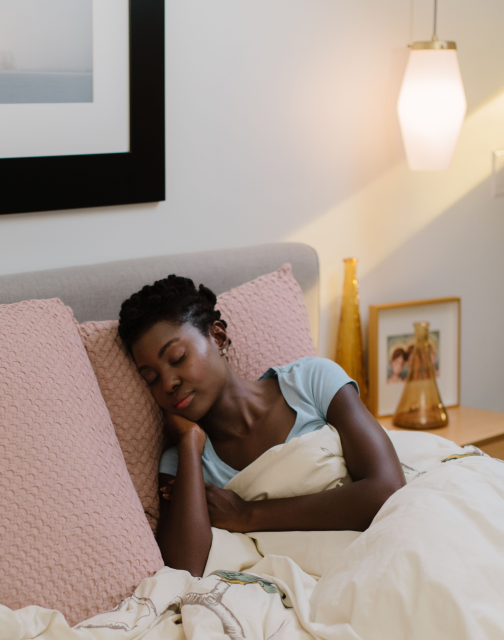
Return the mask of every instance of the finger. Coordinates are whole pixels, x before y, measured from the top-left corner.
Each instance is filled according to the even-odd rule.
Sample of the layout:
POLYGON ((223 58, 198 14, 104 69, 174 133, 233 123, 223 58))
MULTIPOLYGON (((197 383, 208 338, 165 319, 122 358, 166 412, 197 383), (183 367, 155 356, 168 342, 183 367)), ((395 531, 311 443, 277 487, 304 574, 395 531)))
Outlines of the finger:
POLYGON ((175 483, 175 479, 173 479, 168 482, 169 485, 173 485, 175 483))
POLYGON ((165 493, 167 489, 167 487, 163 487, 158 490, 162 493, 165 493))
POLYGON ((172 495, 170 494, 163 494, 163 498, 166 500, 171 501, 172 497, 172 495))

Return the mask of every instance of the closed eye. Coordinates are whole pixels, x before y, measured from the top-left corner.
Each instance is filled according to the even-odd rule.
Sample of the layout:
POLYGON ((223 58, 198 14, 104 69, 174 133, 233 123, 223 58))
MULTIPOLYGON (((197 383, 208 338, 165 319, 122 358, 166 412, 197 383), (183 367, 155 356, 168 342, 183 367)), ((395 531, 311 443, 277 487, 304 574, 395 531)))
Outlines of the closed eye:
MULTIPOLYGON (((157 383, 159 379, 159 375, 155 375, 152 379, 151 375, 155 372, 144 373, 142 372, 142 376, 145 380, 148 386, 152 386, 156 384, 157 383)), ((169 363, 172 366, 176 366, 180 364, 185 360, 186 356, 185 352, 179 359, 174 362, 169 363)))
POLYGON ((154 378, 150 379, 149 379, 144 376, 143 376, 148 386, 152 386, 158 381, 159 377, 157 374, 154 378))

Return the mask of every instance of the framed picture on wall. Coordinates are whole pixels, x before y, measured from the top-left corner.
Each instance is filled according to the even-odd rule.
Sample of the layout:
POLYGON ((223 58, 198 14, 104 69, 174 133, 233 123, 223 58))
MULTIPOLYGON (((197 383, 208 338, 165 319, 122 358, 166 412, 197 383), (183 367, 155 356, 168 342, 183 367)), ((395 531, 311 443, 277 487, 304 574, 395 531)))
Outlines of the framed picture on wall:
POLYGON ((458 406, 460 394, 460 298, 453 297, 374 305, 369 307, 368 345, 369 351, 369 402, 370 410, 376 418, 393 415, 400 400, 408 372, 408 363, 415 343, 413 323, 422 321, 429 322, 429 345, 432 363, 436 374, 436 381, 443 402, 446 407, 458 406))
POLYGON ((164 0, 43 0, 0 0, 0 183, 1 189, 0 214, 19 213, 160 201, 165 199, 164 28, 164 0))

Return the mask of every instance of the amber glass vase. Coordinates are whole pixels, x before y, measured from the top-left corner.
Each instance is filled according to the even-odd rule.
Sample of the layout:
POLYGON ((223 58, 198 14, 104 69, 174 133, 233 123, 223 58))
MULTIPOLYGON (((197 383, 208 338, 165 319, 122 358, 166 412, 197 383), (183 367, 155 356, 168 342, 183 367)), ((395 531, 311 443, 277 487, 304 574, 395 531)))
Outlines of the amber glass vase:
POLYGON ((336 355, 336 361, 359 386, 361 400, 367 405, 368 395, 362 338, 359 305, 358 283, 356 275, 357 258, 348 258, 344 260, 345 268, 343 291, 336 355))
POLYGON ((401 399, 393 418, 393 424, 400 427, 416 429, 431 429, 448 425, 448 417, 437 387, 435 371, 431 358, 431 353, 429 343, 429 322, 423 322, 414 323, 415 333, 415 346, 409 361, 409 370, 401 399))

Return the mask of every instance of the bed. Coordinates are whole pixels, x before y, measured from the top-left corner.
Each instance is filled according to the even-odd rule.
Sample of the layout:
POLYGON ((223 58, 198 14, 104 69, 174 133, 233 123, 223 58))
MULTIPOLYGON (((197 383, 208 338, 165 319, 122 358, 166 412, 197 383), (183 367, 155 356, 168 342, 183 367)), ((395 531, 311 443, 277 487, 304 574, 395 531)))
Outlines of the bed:
MULTIPOLYGON (((473 447, 462 448, 445 439, 425 433, 391 432, 390 436, 404 468, 407 485, 387 500, 366 532, 256 532, 236 534, 214 529, 212 547, 203 578, 154 564, 114 607, 103 607, 97 614, 70 624, 58 607, 39 606, 46 594, 16 609, 0 603, 0 640, 85 640, 137 640, 230 638, 293 639, 466 639, 504 638, 504 464, 473 447)), ((16 331, 20 310, 50 310, 47 336, 61 319, 68 334, 78 338, 74 324, 116 320, 121 301, 146 283, 175 272, 205 283, 219 295, 291 263, 294 277, 300 285, 314 342, 318 336, 318 258, 313 249, 304 245, 287 243, 237 249, 158 257, 0 277, 0 311, 4 310, 4 351, 11 360, 9 367, 0 363, 0 383, 4 375, 4 404, 0 404, 0 432, 8 443, 16 426, 6 410, 10 369, 17 366, 22 348, 38 326, 29 322, 14 351, 10 346, 10 332, 16 331), (67 319, 64 305, 71 307, 76 321, 67 319), (25 303, 33 299, 48 299, 47 304, 25 303), (65 305, 51 302, 58 297, 65 305)), ((276 490, 278 496, 295 486, 302 492, 316 492, 344 475, 344 461, 336 430, 329 425, 308 438, 305 448, 294 442, 279 446, 269 467, 268 452, 233 479, 236 492, 250 500, 276 490)), ((9 523, 12 471, 5 456, 2 471, 4 522, 9 523)), ((81 569, 77 560, 55 572, 71 591, 79 592, 75 572, 81 569)), ((112 430, 106 455, 115 457, 115 479, 124 461, 112 430)), ((136 514, 139 536, 154 540, 139 504, 136 514)), ((6 576, 12 567, 4 548, 0 562, 5 594, 6 576)), ((96 385, 91 389, 98 410, 107 412, 96 385)), ((125 563, 129 554, 143 554, 138 544, 122 550, 125 563)), ((135 490, 126 482, 117 489, 121 496, 132 496, 135 490)), ((38 516, 33 510, 25 514, 27 523, 38 516)), ((54 577, 48 574, 46 589, 53 589, 54 577)), ((95 535, 93 543, 99 554, 100 537, 95 535)), ((29 353, 27 361, 33 370, 35 359, 29 353)), ((52 381, 42 393, 54 393, 52 381)), ((110 566, 118 572, 121 568, 115 559, 110 566)), ((11 589, 19 589, 11 573, 11 589)), ((93 572, 93 562, 85 570, 93 572)))

